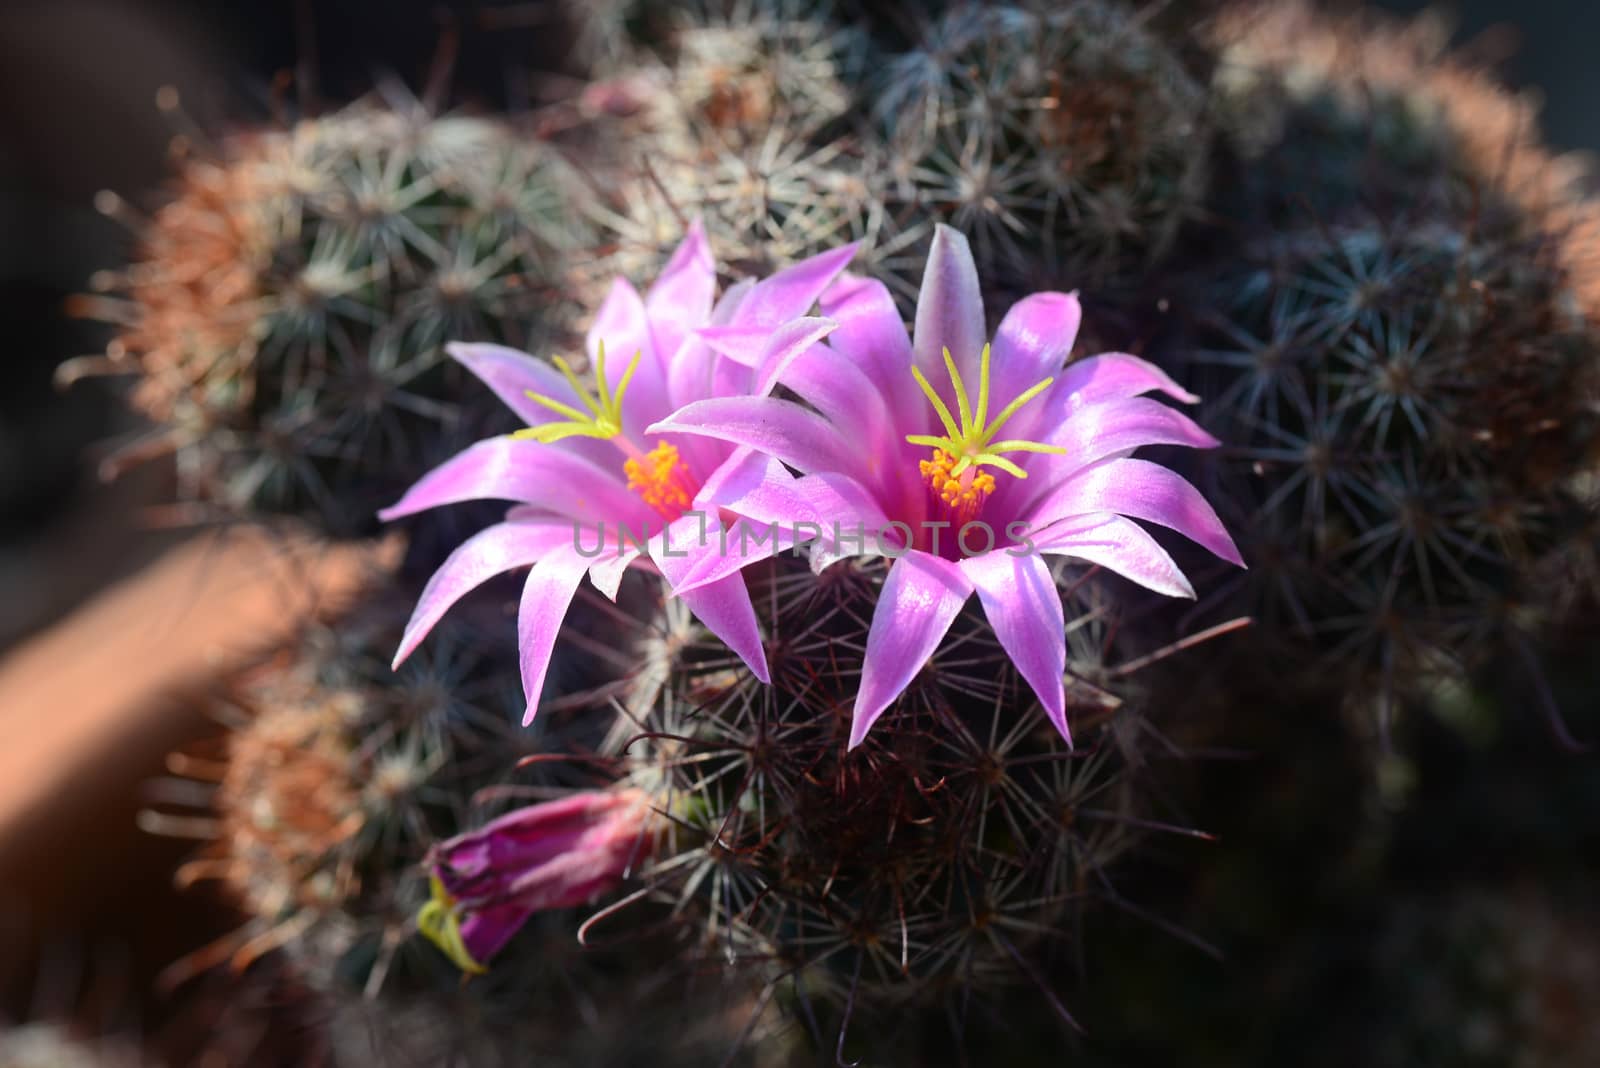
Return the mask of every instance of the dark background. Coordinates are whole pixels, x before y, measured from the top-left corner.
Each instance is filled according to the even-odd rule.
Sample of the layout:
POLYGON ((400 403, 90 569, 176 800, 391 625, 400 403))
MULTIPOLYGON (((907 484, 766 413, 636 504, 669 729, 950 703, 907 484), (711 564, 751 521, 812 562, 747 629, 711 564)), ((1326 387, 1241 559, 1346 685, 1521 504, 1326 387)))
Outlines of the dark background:
MULTIPOLYGON (((112 188, 135 205, 153 205, 167 176, 166 149, 176 127, 154 105, 157 87, 177 85, 186 115, 203 130, 263 120, 321 98, 335 104, 360 95, 384 78, 422 92, 451 39, 459 42, 448 80, 450 101, 479 109, 527 108, 570 87, 562 35, 548 4, 516 0, 496 4, 407 0, 0 0, 0 355, 8 372, 0 396, 0 653, 155 554, 178 535, 149 528, 142 510, 169 497, 170 483, 159 463, 136 470, 109 487, 96 476, 101 459, 140 430, 117 402, 115 380, 89 380, 63 391, 52 380, 61 360, 103 349, 109 330, 66 315, 67 302, 96 271, 124 263, 131 245, 128 229, 93 209, 96 191, 112 188), (275 75, 298 69, 295 88, 274 93, 275 75)), ((1509 82, 1543 93, 1545 138, 1557 148, 1600 150, 1599 73, 1592 50, 1600 35, 1600 5, 1582 0, 1481 0, 1456 6, 1457 40, 1497 57, 1509 82)), ((166 888, 170 864, 144 879, 150 887, 166 888)), ((1427 6, 1410 0, 1379 5, 1410 14, 1427 6)), ((41 714, 49 710, 0 707, 0 716, 41 714)), ((0 870, 0 907, 4 907, 7 873, 0 870)))

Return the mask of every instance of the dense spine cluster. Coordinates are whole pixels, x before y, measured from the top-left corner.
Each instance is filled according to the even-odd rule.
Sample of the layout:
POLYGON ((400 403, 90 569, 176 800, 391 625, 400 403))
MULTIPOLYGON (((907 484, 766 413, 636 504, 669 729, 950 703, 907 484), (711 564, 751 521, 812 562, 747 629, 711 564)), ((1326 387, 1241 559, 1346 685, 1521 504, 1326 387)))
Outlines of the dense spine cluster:
MULTIPOLYGON (((489 636, 458 633, 430 664, 409 670, 397 686, 389 683, 384 659, 393 624, 370 612, 336 631, 313 631, 291 662, 272 662, 240 686, 237 698, 218 710, 227 730, 212 748, 174 756, 173 773, 206 786, 211 844, 178 874, 181 881, 221 880, 244 909, 248 921, 221 951, 242 968, 266 951, 286 946, 305 972, 324 986, 350 970, 352 959, 385 969, 422 895, 416 863, 434 838, 465 821, 475 789, 502 780, 525 750, 523 738, 493 712, 495 692, 480 692, 496 675, 489 636)), ((145 819, 155 830, 170 826, 167 816, 153 811, 145 819)))
POLYGON ((1207 185, 1207 139, 1204 92, 1178 55, 1122 4, 1078 0, 1056 5, 956 5, 924 26, 913 49, 888 58, 875 85, 875 117, 890 146, 892 212, 933 218, 968 232, 984 276, 1019 293, 1045 285, 1096 290, 1125 288, 1172 246, 1181 225, 1198 213, 1207 185))
POLYGON ((1357 20, 1325 21, 1294 5, 1221 21, 1220 102, 1231 128, 1241 195, 1224 203, 1235 236, 1225 262, 1204 265, 1187 379, 1207 397, 1213 426, 1228 444, 1212 473, 1254 565, 1237 606, 1258 616, 1261 647, 1304 666, 1284 675, 1286 685, 1330 688, 1386 723, 1396 704, 1494 661, 1537 676, 1535 646, 1545 631, 1595 594, 1593 465, 1599 453, 1600 334, 1582 295, 1588 280, 1573 255, 1592 207, 1577 198, 1566 165, 1540 152, 1525 126, 1530 114, 1470 67, 1440 57, 1436 36, 1357 20), (1528 188, 1535 154, 1546 168, 1538 189, 1528 188))
POLYGON ((681 238, 689 220, 698 218, 705 224, 717 260, 745 273, 765 273, 819 251, 864 238, 877 245, 886 220, 869 149, 851 134, 860 85, 868 60, 867 39, 859 29, 833 21, 826 5, 770 3, 648 9, 640 28, 649 30, 648 43, 633 43, 621 57, 603 65, 598 89, 629 101, 625 113, 603 120, 600 223, 616 253, 596 266, 602 283, 615 273, 634 278, 655 273, 681 238))
POLYGON ((1062 6, 948 4, 886 13, 874 24, 850 25, 829 4, 715 3, 665 14, 642 4, 615 12, 653 45, 636 46, 605 66, 610 91, 635 101, 636 109, 622 121, 624 152, 602 224, 617 234, 622 268, 658 265, 692 216, 705 219, 720 261, 751 269, 776 267, 845 241, 865 240, 862 267, 887 282, 910 307, 934 224, 947 223, 969 234, 983 276, 998 294, 1014 297, 1044 285, 1101 290, 1127 298, 1144 271, 1170 250, 1183 224, 1198 215, 1206 192, 1209 131, 1204 91, 1185 59, 1120 3, 1079 0, 1062 6))
POLYGON ((1035 705, 1021 697, 1023 685, 975 608, 956 625, 946 646, 858 752, 846 755, 850 705, 882 568, 841 564, 817 577, 801 566, 774 565, 758 582, 753 598, 769 608, 772 686, 762 686, 694 627, 685 632, 654 717, 619 739, 632 785, 653 791, 672 824, 673 846, 639 875, 649 898, 669 903, 698 929, 700 952, 758 983, 763 999, 805 1005, 817 1041, 884 1053, 886 1042, 927 1039, 892 1027, 894 1013, 935 1009, 959 1031, 970 1022, 969 997, 1029 999, 1024 1015, 1063 1015, 1063 1030, 1077 1025, 1033 962, 1068 957, 1085 903, 1119 899, 1113 868, 1152 829, 1193 833, 1161 822, 1137 786, 1151 747, 1137 707, 1123 705, 1127 674, 1110 662, 1114 614, 1104 590, 1069 573, 1062 576, 1071 645, 1071 705, 1079 741, 1071 750, 1035 705))
POLYGON ((81 299, 80 308, 119 327, 102 369, 136 376, 132 399, 155 429, 131 454, 175 453, 182 495, 200 521, 228 520, 259 513, 296 515, 339 537, 372 531, 374 510, 450 443, 480 415, 459 405, 460 377, 444 360, 443 342, 467 335, 538 347, 560 337, 567 312, 561 282, 582 231, 573 208, 583 190, 555 150, 498 120, 429 115, 418 105, 391 107, 373 100, 280 128, 235 133, 212 146, 185 145, 172 198, 145 221, 113 194, 102 195, 102 208, 129 221, 138 244, 133 265, 93 280, 101 295, 81 299))
POLYGON ((1371 227, 1271 241, 1253 265, 1248 253, 1224 282, 1233 295, 1210 329, 1211 347, 1196 354, 1193 379, 1207 383, 1213 421, 1231 445, 1217 465, 1218 484, 1255 548, 1249 608, 1261 618, 1263 638, 1303 647, 1329 683, 1369 699, 1479 667, 1486 656, 1537 631, 1583 576, 1569 574, 1565 591, 1546 586, 1537 577, 1587 533, 1590 521, 1580 479, 1593 455, 1594 423, 1580 384, 1593 375, 1594 334, 1581 317, 1560 305, 1554 277, 1504 243, 1472 239, 1437 225, 1390 232, 1371 227))

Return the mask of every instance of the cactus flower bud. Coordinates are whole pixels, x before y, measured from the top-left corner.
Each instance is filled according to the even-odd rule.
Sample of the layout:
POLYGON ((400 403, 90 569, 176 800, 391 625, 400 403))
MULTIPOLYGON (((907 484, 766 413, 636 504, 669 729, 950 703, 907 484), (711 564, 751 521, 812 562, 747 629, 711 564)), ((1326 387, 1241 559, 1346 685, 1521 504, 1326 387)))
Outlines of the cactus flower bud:
POLYGON ((631 790, 584 791, 556 800, 516 809, 482 827, 438 844, 428 858, 432 896, 418 913, 418 928, 466 972, 484 973, 487 963, 534 912, 578 905, 616 886, 639 857, 648 855, 652 837, 653 812, 643 791, 631 790))

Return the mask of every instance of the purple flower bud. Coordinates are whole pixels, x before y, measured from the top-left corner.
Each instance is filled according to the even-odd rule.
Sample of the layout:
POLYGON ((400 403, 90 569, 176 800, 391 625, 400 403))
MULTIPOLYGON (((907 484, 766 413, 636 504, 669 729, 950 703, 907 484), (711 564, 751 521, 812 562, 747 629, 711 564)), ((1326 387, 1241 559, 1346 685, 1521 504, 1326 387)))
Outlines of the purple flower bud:
POLYGON ((418 912, 418 928, 466 972, 483 973, 486 965, 534 912, 579 905, 617 886, 636 859, 650 853, 654 818, 647 795, 635 789, 584 792, 515 810, 478 829, 436 845, 428 860, 433 898, 418 912))

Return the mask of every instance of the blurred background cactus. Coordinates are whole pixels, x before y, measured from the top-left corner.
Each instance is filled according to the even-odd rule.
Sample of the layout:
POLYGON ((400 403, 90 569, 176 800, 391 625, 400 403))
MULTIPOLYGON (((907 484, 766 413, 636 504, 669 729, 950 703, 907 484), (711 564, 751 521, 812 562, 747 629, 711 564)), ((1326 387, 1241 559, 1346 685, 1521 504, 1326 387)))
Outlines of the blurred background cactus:
POLYGON ((136 1049, 126 1043, 101 1039, 84 1040, 72 1035, 68 1029, 41 1023, 34 1023, 0 1034, 0 1063, 10 1068, 141 1068, 142 1060, 136 1049))
POLYGON ((1130 5, 1076 0, 1059 5, 952 5, 917 27, 910 49, 887 59, 875 72, 873 114, 890 147, 891 196, 896 216, 926 215, 968 232, 984 278, 1018 296, 1042 287, 1085 290, 1096 295, 1128 288, 1172 246, 1181 225, 1199 213, 1208 179, 1206 99, 1197 77, 1174 48, 1150 31, 1146 16, 1130 5))
POLYGON ((1284 685, 1333 692, 1386 728, 1397 704, 1486 665, 1538 678, 1538 637, 1595 594, 1593 464, 1600 455, 1600 338, 1586 292, 1593 285, 1587 235, 1600 215, 1581 194, 1576 161, 1553 158, 1538 145, 1532 108, 1462 60, 1445 56, 1435 23, 1396 24, 1370 15, 1331 18, 1297 4, 1238 8, 1217 22, 1219 103, 1237 176, 1218 206, 1218 248, 1199 263, 1184 378, 1207 397, 1210 424, 1228 445, 1211 459, 1214 483, 1253 564, 1236 605, 1259 617, 1258 635, 1284 685))
MULTIPOLYGON (((536 349, 562 337, 568 309, 562 277, 581 235, 581 187, 555 149, 500 120, 433 115, 418 101, 374 98, 325 115, 227 135, 214 145, 194 137, 179 138, 175 190, 147 220, 113 192, 96 200, 103 212, 127 219, 137 242, 134 264, 92 280, 100 295, 79 299, 79 309, 118 326, 104 361, 79 361, 63 371, 127 371, 137 377, 131 400, 155 425, 151 437, 129 447, 119 462, 175 452, 183 498, 198 521, 225 521, 258 514, 299 515, 336 537, 374 531, 374 512, 407 485, 414 472, 481 433, 484 414, 462 409, 460 376, 442 354, 444 341, 470 335, 536 349)), ((160 103, 174 112, 180 104, 170 93, 160 103)))
MULTIPOLYGON (((609 762, 597 756, 605 723, 562 711, 560 696, 532 731, 520 728, 515 643, 490 596, 480 612, 450 622, 419 657, 393 676, 387 665, 409 602, 383 593, 336 629, 312 629, 292 654, 262 666, 217 713, 227 730, 213 741, 171 756, 169 778, 151 791, 166 801, 141 817, 149 830, 210 838, 208 844, 176 874, 181 885, 218 880, 243 912, 242 927, 169 968, 166 981, 180 987, 212 967, 247 974, 269 953, 305 988, 311 1007, 301 1049, 329 1051, 343 1063, 430 1063, 462 1057, 470 1064, 518 1064, 531 1048, 552 1064, 626 1063, 647 1052, 684 1065, 725 1055, 732 1041, 717 1020, 662 1036, 685 1002, 667 976, 685 974, 673 961, 674 944, 639 936, 610 951, 581 947, 575 933, 586 913, 570 909, 538 916, 505 953, 518 963, 464 985, 457 967, 416 935, 416 915, 430 893, 424 862, 431 847, 516 805, 606 780, 609 762)), ((587 712, 592 690, 577 690, 587 712)))
POLYGON ((1132 6, 1088 0, 1061 5, 890 5, 857 21, 833 4, 764 0, 709 2, 687 5, 579 5, 582 24, 611 41, 595 96, 626 104, 605 224, 634 256, 607 267, 659 266, 693 215, 705 219, 719 261, 746 270, 777 267, 846 240, 865 240, 857 266, 887 281, 909 309, 934 223, 945 222, 969 234, 984 282, 1000 297, 1014 298, 1042 287, 1076 288, 1133 302, 1144 272, 1170 250, 1183 223, 1199 216, 1206 191, 1210 119, 1194 52, 1162 40, 1132 6))
POLYGON ((859 750, 844 745, 882 564, 842 562, 818 576, 785 556, 748 573, 774 682, 765 686, 651 577, 629 574, 616 604, 584 588, 562 632, 537 719, 522 729, 513 581, 485 583, 398 673, 388 663, 425 576, 486 513, 444 508, 409 525, 410 554, 343 619, 311 627, 211 701, 217 735, 173 752, 140 820, 148 831, 200 839, 178 882, 218 887, 240 915, 238 929, 171 965, 170 988, 238 990, 237 1012, 280 1041, 233 1045, 217 1064, 897 1064, 1590 1064, 1600 1052, 1586 1008, 1600 983, 1593 896, 1600 832, 1600 778, 1572 749, 1600 735, 1591 652, 1600 614, 1600 216, 1584 166, 1544 145, 1534 101, 1451 47, 1446 25, 1291 3, 856 4, 845 0, 614 0, 486 8, 483 23, 534 25, 570 50, 531 108, 513 118, 449 110, 395 90, 211 136, 160 97, 179 130, 166 197, 100 195, 96 207, 132 227, 130 262, 98 273, 72 309, 115 328, 109 350, 61 372, 127 374, 129 403, 151 426, 108 466, 173 455, 182 523, 303 520, 331 539, 373 536, 376 510, 466 443, 516 428, 497 400, 443 355, 453 339, 570 356, 614 275, 646 283, 700 218, 726 283, 861 240, 852 269, 881 279, 909 311, 936 223, 968 234, 992 310, 1036 289, 1080 290, 1085 327, 1075 355, 1118 348, 1152 359, 1204 399, 1198 420, 1224 444, 1187 462, 1251 565, 1245 573, 1192 569, 1198 604, 1159 604, 1081 564, 1055 569, 1067 624, 1070 749, 1050 725, 975 605, 859 750), (483 974, 466 977, 416 930, 440 844, 527 804, 620 785, 646 793, 663 828, 609 896, 532 916, 483 974))
POLYGON ((599 79, 589 92, 613 107, 600 125, 599 222, 616 253, 598 264, 597 283, 608 284, 611 274, 652 277, 680 241, 690 218, 703 219, 717 261, 740 273, 762 274, 817 252, 863 237, 878 246, 885 225, 884 206, 872 183, 881 180, 881 157, 855 133, 861 86, 869 60, 869 40, 860 28, 838 20, 830 5, 772 0, 727 4, 574 5, 588 25, 616 19, 613 35, 623 42, 595 68, 599 79))

